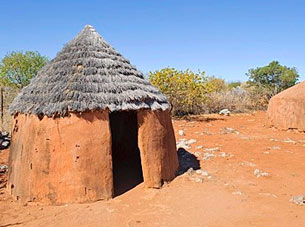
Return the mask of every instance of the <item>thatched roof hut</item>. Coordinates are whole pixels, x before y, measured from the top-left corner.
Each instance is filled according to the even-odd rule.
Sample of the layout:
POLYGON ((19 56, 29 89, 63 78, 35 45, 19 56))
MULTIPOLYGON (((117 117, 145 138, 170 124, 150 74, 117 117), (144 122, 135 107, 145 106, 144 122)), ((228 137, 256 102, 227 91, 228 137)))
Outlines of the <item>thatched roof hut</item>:
POLYGON ((17 200, 26 201, 37 201, 49 204, 56 204, 91 201, 110 198, 127 190, 143 180, 146 187, 159 188, 164 181, 169 181, 174 178, 178 165, 174 133, 170 116, 167 98, 148 82, 138 70, 126 59, 107 43, 95 30, 92 26, 88 25, 56 55, 20 93, 15 99, 10 108, 10 112, 14 117, 9 162, 9 177, 8 188, 10 192, 17 200))
POLYGON ((268 106, 267 115, 267 125, 275 127, 279 129, 285 130, 292 129, 296 129, 300 131, 305 131, 305 81, 287 89, 271 98, 268 106))

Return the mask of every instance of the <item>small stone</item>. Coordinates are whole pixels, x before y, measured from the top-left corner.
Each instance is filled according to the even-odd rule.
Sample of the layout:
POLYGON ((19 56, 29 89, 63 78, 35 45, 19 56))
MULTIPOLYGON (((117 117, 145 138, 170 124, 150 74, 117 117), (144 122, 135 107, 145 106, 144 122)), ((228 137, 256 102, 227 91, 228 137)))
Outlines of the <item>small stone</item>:
POLYGON ((272 141, 277 142, 281 140, 277 139, 271 138, 270 141, 272 141))
POLYGON ((197 142, 197 140, 193 139, 191 139, 187 141, 186 144, 190 145, 197 142))
POLYGON ((195 152, 194 154, 197 158, 201 156, 201 153, 199 152, 195 152))
POLYGON ((261 176, 267 177, 268 175, 269 177, 269 173, 265 172, 261 172, 259 169, 255 169, 254 171, 254 175, 258 178, 261 176))
POLYGON ((2 147, 8 147, 10 143, 9 141, 4 141, 1 143, 2 147))
POLYGON ((201 145, 199 146, 197 146, 196 149, 202 149, 204 147, 201 145))
POLYGON ((280 150, 280 147, 278 146, 273 146, 272 149, 275 150, 280 150))
POLYGON ((0 134, 4 137, 8 136, 10 134, 7 132, 3 132, 0 134))
POLYGON ((196 170, 196 173, 201 175, 204 176, 209 176, 209 173, 206 171, 199 169, 200 170, 196 170))
POLYGON ((220 115, 229 116, 230 116, 231 113, 230 112, 228 109, 222 109, 219 113, 220 115))
POLYGON ((261 172, 260 175, 263 176, 269 176, 269 173, 263 172, 261 172))
POLYGON ((187 171, 187 173, 190 177, 191 176, 195 173, 194 172, 193 168, 189 168, 187 171))
POLYGON ((215 157, 217 155, 210 153, 206 153, 208 152, 204 153, 203 161, 204 160, 208 160, 212 157, 215 157))
POLYGON ((236 191, 231 193, 234 195, 242 195, 242 192, 240 191, 236 191))
POLYGON ((240 132, 232 128, 224 128, 221 133, 222 134, 229 134, 234 133, 238 135, 240 134, 240 132))
POLYGON ((209 148, 203 149, 208 152, 213 152, 218 151, 221 149, 218 147, 214 147, 216 148, 209 148))
POLYGON ((244 165, 252 167, 255 167, 256 165, 256 164, 246 161, 244 161, 240 163, 240 165, 244 165))
POLYGON ((185 135, 184 130, 179 130, 178 133, 180 136, 184 136, 185 135))
POLYGON ((258 177, 258 176, 260 173, 261 172, 257 169, 254 170, 254 175, 258 177))
POLYGON ((298 205, 304 205, 305 204, 304 195, 299 195, 292 197, 290 200, 290 202, 294 203, 298 205))
POLYGON ((201 178, 195 178, 195 180, 194 178, 195 182, 199 183, 203 183, 203 179, 201 178))
POLYGON ((7 170, 8 168, 8 166, 6 165, 0 165, 0 170, 7 170))
POLYGON ((295 144, 297 143, 295 141, 290 139, 291 138, 287 138, 283 141, 286 143, 290 143, 295 144))

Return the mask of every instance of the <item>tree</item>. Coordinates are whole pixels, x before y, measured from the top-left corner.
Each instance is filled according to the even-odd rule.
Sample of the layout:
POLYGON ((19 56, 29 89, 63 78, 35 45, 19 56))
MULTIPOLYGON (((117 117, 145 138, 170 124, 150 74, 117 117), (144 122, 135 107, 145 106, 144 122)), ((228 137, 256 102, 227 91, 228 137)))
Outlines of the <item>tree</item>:
POLYGON ((206 94, 215 90, 214 85, 208 83, 208 78, 204 72, 195 73, 190 70, 180 71, 173 68, 165 68, 158 71, 148 73, 150 82, 169 98, 169 100, 173 107, 173 111, 175 115, 183 115, 187 114, 200 113, 202 110, 202 104, 206 102, 207 100, 206 94))
POLYGON ((261 90, 266 90, 269 94, 268 93, 269 98, 274 95, 296 84, 299 77, 299 75, 294 67, 290 68, 290 67, 280 65, 279 61, 273 61, 268 65, 263 67, 259 67, 254 69, 250 69, 246 74, 249 78, 249 84, 254 86, 261 90))
POLYGON ((35 76, 40 69, 48 63, 48 58, 44 56, 40 55, 40 53, 32 51, 27 51, 25 52, 20 51, 16 52, 12 52, 8 54, 4 57, 0 63, 0 83, 4 86, 9 86, 15 88, 21 88, 29 84, 31 78, 35 76))

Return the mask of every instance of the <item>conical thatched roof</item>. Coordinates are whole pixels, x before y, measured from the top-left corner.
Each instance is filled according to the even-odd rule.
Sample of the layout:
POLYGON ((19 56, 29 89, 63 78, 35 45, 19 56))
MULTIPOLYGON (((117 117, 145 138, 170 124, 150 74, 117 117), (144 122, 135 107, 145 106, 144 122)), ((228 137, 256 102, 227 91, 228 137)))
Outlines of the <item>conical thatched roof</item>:
POLYGON ((146 80, 140 72, 126 59, 106 42, 95 30, 92 26, 86 25, 83 30, 58 53, 56 57, 45 66, 31 82, 28 86, 25 87, 15 99, 10 107, 10 114, 20 113, 51 116, 64 115, 70 112, 84 112, 84 111, 109 109, 110 111, 129 110, 135 110, 145 108, 166 110, 169 106, 166 97, 162 94, 146 80))

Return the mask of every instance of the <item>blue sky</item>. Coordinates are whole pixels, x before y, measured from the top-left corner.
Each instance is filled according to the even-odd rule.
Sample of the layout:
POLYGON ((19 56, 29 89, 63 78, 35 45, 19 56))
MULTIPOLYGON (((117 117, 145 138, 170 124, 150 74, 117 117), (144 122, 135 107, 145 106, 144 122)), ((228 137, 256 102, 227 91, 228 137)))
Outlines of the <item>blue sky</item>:
POLYGON ((305 1, 297 0, 284 1, 278 0, 254 0, 250 1, 242 0, 159 0, 110 0, 94 1, 88 0, 78 1, 74 0, 30 1, 0 0, 0 58, 10 51, 19 50, 36 50, 51 58, 55 57, 57 52, 87 24, 93 25, 106 41, 112 45, 144 73, 169 66, 181 69, 189 68, 195 71, 199 70, 206 71, 208 75, 214 75, 230 81, 245 81, 247 78, 245 74, 249 68, 266 65, 273 60, 278 60, 282 64, 296 67, 301 76, 301 80, 305 79, 305 1))

